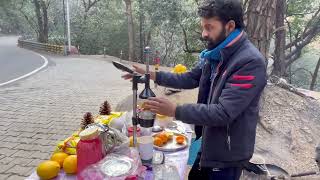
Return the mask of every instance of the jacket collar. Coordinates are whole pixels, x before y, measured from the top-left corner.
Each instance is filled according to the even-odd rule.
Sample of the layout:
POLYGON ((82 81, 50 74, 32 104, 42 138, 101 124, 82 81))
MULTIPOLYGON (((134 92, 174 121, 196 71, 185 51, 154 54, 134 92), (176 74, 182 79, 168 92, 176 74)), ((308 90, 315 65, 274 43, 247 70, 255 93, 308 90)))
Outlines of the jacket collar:
POLYGON ((248 40, 248 38, 247 33, 243 31, 241 37, 234 42, 230 42, 232 43, 225 48, 221 50, 221 55, 223 59, 224 62, 228 61, 231 56, 235 53, 246 40, 248 40))

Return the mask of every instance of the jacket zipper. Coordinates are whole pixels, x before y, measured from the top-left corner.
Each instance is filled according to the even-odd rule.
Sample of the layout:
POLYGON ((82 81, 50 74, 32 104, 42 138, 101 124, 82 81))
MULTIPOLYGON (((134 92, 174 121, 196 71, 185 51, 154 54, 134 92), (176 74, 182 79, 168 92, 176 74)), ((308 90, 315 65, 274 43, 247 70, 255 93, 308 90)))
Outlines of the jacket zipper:
MULTIPOLYGON (((220 68, 220 66, 221 66, 223 62, 223 57, 220 63, 219 63, 217 67, 216 74, 211 83, 210 91, 210 95, 209 99, 208 104, 209 105, 212 99, 213 94, 211 93, 213 93, 212 90, 214 82, 219 72, 220 68)), ((226 130, 227 128, 227 135, 226 139, 227 137, 226 143, 227 141, 228 150, 231 151, 231 140, 230 131, 230 127, 228 123, 226 130)), ((202 133, 203 135, 203 132, 202 133)))
POLYGON ((213 93, 212 91, 214 82, 219 72, 220 68, 220 67, 223 63, 223 57, 221 61, 219 64, 218 64, 214 78, 212 80, 209 93, 210 97, 209 95, 208 105, 209 105, 212 99, 212 94, 213 96, 212 92, 213 93))
MULTIPOLYGON (((210 86, 209 97, 209 101, 208 99, 207 105, 209 105, 212 97, 211 93, 212 95, 212 90, 214 82, 219 72, 220 67, 223 63, 223 58, 222 58, 220 63, 218 65, 216 69, 215 77, 213 79, 210 86)), ((204 127, 202 130, 202 137, 203 139, 201 140, 204 140, 204 135, 203 137, 204 131, 204 127)), ((201 156, 200 159, 199 166, 201 170, 201 156)), ((204 143, 202 143, 201 148, 202 151, 203 149, 203 147, 204 143)))
POLYGON ((230 127, 228 123, 227 128, 227 138, 228 150, 231 151, 231 140, 230 131, 230 127))

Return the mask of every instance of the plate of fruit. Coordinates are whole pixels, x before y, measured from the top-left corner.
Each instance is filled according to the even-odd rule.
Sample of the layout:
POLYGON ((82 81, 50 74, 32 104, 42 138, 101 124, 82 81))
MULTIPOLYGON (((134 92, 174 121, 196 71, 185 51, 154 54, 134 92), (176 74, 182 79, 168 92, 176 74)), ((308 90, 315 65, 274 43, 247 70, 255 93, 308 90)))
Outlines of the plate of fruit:
POLYGON ((167 132, 165 131, 153 135, 154 144, 154 148, 157 150, 163 151, 166 152, 173 152, 185 149, 187 146, 188 148, 188 140, 186 136, 178 133, 167 132))

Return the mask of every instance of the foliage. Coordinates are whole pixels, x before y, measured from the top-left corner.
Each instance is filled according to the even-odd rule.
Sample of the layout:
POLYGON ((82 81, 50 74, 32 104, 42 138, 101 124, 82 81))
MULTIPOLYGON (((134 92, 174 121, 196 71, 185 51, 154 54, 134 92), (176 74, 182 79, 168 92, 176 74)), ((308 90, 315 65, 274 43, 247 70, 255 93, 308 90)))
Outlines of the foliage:
MULTIPOLYGON (((156 50, 160 52, 161 62, 164 65, 173 66, 180 63, 186 65, 189 69, 197 63, 197 53, 206 48, 200 39, 201 35, 201 29, 197 13, 198 0, 186 0, 182 1, 172 0, 132 0, 135 40, 135 54, 139 55, 141 51, 140 43, 144 46, 150 45, 154 53, 156 50), (140 42, 140 33, 142 36, 143 43, 140 42)), ((114 0, 70 0, 71 32, 71 37, 72 45, 79 47, 82 54, 103 54, 105 48, 106 54, 119 57, 121 52, 123 52, 122 58, 128 59, 128 24, 125 12, 126 7, 124 1, 114 0)), ((34 4, 34 0, 0 0, 0 33, 11 33, 23 35, 36 39, 39 34, 34 4)), ((308 26, 317 24, 317 18, 312 19, 313 15, 320 6, 320 0, 287 0, 286 20, 287 44, 302 36, 308 26)), ((44 0, 48 5, 49 43, 60 44, 65 44, 65 27, 63 1, 44 0)), ((303 47, 301 55, 297 61, 292 65, 292 71, 310 64, 308 53, 313 53, 316 49, 303 47)), ((306 73, 302 71, 298 71, 292 78, 293 83, 300 85, 306 80, 310 73, 306 73)), ((287 54, 294 50, 295 46, 286 49, 287 54)), ((315 36, 309 43, 318 41, 315 36)), ((314 67, 307 69, 312 72, 314 67)), ((319 58, 312 56, 315 61, 319 58)))

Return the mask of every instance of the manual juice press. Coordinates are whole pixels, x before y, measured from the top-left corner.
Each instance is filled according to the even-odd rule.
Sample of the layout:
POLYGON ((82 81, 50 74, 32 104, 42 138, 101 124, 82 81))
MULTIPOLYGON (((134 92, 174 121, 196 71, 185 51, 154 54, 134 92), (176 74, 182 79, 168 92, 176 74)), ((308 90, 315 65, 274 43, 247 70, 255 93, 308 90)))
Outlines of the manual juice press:
POLYGON ((132 79, 133 101, 133 115, 132 119, 133 129, 133 146, 137 148, 137 126, 139 123, 141 127, 145 128, 149 128, 151 129, 153 127, 156 116, 157 115, 149 110, 143 109, 138 110, 137 103, 138 94, 137 96, 138 88, 138 83, 145 84, 145 88, 144 89, 139 96, 139 98, 145 100, 149 98, 150 97, 155 97, 155 93, 151 90, 150 85, 150 75, 149 66, 151 55, 151 51, 150 47, 146 47, 144 51, 146 58, 146 74, 142 75, 136 72, 124 65, 120 63, 113 61, 113 65, 117 68, 123 71, 125 71, 131 74, 132 75, 132 79))

